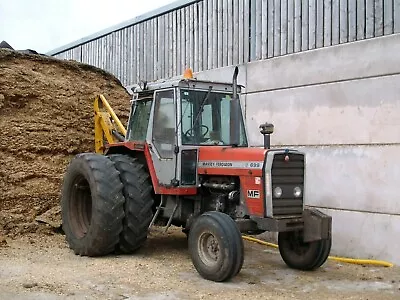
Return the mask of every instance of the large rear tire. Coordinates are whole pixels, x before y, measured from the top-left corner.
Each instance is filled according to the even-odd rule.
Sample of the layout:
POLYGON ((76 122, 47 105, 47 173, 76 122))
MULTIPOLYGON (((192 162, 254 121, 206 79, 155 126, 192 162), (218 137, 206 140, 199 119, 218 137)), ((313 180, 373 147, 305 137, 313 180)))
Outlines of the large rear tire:
POLYGON ((124 199, 122 192, 123 185, 120 180, 118 171, 115 169, 114 165, 107 157, 91 153, 77 155, 71 162, 67 169, 63 182, 61 203, 62 211, 62 226, 65 233, 67 241, 70 247, 76 254, 90 256, 106 255, 114 251, 119 240, 119 236, 122 230, 122 223, 124 215, 123 207, 124 199))
POLYGON ((149 181, 149 175, 144 169, 143 165, 139 163, 137 159, 125 155, 115 154, 109 156, 110 159, 114 164, 120 175, 120 179, 123 184, 123 192, 125 199, 124 211, 125 215, 123 223, 123 230, 121 233, 120 238, 119 249, 124 253, 132 253, 144 244, 147 238, 148 228, 153 215, 152 210, 153 202, 154 202, 151 194, 152 190, 152 187, 149 181))
POLYGON ((331 247, 331 238, 310 242, 303 242, 303 236, 301 231, 292 231, 290 232, 279 232, 278 238, 279 250, 282 258, 287 265, 292 268, 307 271, 316 269, 323 265, 327 259, 329 255, 331 247))
POLYGON ((235 222, 228 215, 218 212, 207 212, 197 218, 190 229, 189 236, 189 249, 192 261, 196 269, 203 278, 214 281, 220 282, 228 280, 239 273, 243 265, 244 253, 243 241, 239 230, 235 222))

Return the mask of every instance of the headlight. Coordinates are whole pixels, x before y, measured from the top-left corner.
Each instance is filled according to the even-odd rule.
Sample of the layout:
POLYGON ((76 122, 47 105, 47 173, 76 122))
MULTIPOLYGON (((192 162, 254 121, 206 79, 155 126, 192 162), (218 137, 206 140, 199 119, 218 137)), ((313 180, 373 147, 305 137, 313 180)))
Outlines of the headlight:
POLYGON ((296 186, 293 190, 293 193, 294 197, 298 198, 302 195, 302 191, 300 187, 296 186))
POLYGON ((282 188, 278 187, 275 187, 274 191, 274 195, 276 198, 280 198, 282 195, 282 188))

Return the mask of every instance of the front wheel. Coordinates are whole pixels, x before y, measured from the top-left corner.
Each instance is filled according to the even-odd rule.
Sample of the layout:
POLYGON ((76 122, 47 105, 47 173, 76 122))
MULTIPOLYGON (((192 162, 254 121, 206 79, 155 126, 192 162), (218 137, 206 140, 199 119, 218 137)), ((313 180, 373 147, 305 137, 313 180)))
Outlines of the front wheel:
POLYGON ((278 238, 279 251, 284 262, 290 267, 296 269, 308 271, 309 270, 313 270, 319 268, 327 259, 329 255, 331 247, 331 238, 319 240, 311 242, 303 242, 303 235, 301 231, 293 231, 289 232, 280 232, 278 238))
POLYGON ((214 281, 221 282, 229 279, 238 274, 241 269, 243 264, 244 254, 243 243, 240 232, 235 222, 228 215, 218 212, 207 212, 197 218, 190 229, 188 243, 192 261, 196 269, 203 278, 214 281))

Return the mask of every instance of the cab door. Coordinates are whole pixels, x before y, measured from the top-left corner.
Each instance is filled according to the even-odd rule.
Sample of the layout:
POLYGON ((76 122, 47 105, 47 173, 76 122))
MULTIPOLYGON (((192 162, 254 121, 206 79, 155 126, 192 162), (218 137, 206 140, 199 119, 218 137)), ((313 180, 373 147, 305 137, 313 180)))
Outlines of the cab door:
POLYGON ((152 159, 159 184, 163 186, 169 186, 173 185, 177 175, 176 168, 176 155, 174 150, 177 143, 177 134, 176 129, 177 125, 176 110, 176 104, 175 89, 168 89, 154 92, 153 118, 149 121, 152 122, 152 128, 148 134, 149 146, 152 159))

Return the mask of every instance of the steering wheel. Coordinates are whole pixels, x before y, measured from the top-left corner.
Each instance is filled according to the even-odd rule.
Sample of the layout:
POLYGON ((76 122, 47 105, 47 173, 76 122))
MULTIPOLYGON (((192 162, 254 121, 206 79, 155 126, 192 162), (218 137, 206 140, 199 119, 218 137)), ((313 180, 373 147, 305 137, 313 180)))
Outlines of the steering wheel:
MULTIPOLYGON (((207 125, 201 124, 200 126, 201 128, 201 133, 202 131, 201 135, 202 138, 206 138, 205 137, 209 131, 209 127, 205 126, 207 125), (205 128, 206 130, 203 134, 202 130, 203 131, 202 129, 205 128)), ((193 138, 194 137, 193 132, 194 134, 194 129, 193 131, 194 126, 192 127, 185 132, 184 135, 187 139, 193 138)))

